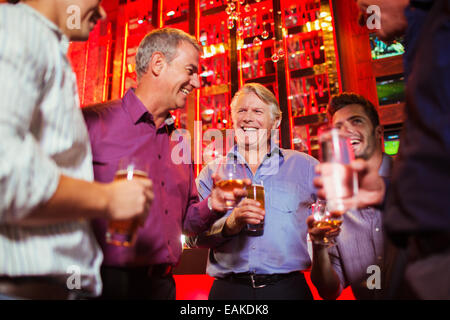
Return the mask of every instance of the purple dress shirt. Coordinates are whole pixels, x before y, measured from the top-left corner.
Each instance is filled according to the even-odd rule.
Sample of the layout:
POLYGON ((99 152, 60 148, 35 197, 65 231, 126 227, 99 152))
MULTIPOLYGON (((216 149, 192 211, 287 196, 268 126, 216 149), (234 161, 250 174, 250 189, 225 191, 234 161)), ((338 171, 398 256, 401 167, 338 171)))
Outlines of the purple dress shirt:
POLYGON ((88 127, 92 148, 95 180, 101 182, 111 182, 117 169, 119 160, 124 157, 132 155, 147 158, 150 167, 148 174, 153 183, 153 189, 155 196, 145 226, 139 229, 135 247, 121 247, 105 243, 105 236, 107 225, 107 221, 100 219, 93 221, 94 231, 104 253, 104 265, 111 266, 145 266, 164 263, 175 265, 179 262, 182 250, 180 237, 182 233, 190 235, 207 230, 218 217, 208 209, 207 199, 199 203, 192 164, 174 164, 171 158, 172 148, 179 143, 171 141, 171 134, 175 128, 167 120, 157 129, 152 116, 135 94, 133 89, 129 89, 122 99, 82 109, 88 127))

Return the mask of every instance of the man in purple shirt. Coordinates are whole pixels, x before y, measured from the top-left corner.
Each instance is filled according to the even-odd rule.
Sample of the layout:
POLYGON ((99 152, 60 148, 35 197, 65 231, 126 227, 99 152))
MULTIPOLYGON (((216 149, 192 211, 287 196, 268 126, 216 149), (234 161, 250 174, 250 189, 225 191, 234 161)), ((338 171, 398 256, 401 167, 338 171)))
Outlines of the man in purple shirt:
MULTIPOLYGON (((310 235, 313 242, 313 260, 311 274, 312 281, 323 298, 334 299, 338 297, 344 287, 350 285, 357 299, 373 299, 379 296, 384 255, 384 246, 382 228, 382 212, 373 206, 345 213, 340 235, 336 238, 336 246, 328 248, 313 241, 323 239, 325 229, 319 230, 313 226, 314 219, 311 215, 307 220, 310 235)), ((328 110, 328 115, 333 125, 349 136, 356 158, 361 158, 367 161, 368 166, 379 172, 380 176, 389 178, 392 159, 382 152, 382 128, 379 123, 379 117, 373 104, 363 97, 352 93, 343 93, 332 97, 328 110)))
POLYGON ((173 121, 169 111, 184 107, 188 94, 199 86, 198 69, 199 55, 201 48, 193 37, 177 29, 166 28, 155 30, 150 33, 142 40, 136 56, 137 88, 128 90, 122 99, 97 106, 90 107, 83 110, 88 127, 93 151, 94 170, 95 180, 103 182, 112 181, 120 159, 130 155, 147 159, 150 166, 148 176, 153 181, 155 198, 144 226, 139 229, 135 244, 131 247, 114 246, 105 242, 106 220, 98 220, 93 223, 97 238, 104 252, 104 260, 102 268, 102 279, 104 283, 103 298, 110 299, 175 299, 175 284, 171 272, 172 267, 178 263, 182 252, 181 237, 182 232, 191 235, 207 230, 225 209, 224 195, 216 187, 209 198, 199 203, 192 164, 175 164, 172 158, 172 149, 177 142, 172 141, 171 134, 174 130, 173 121))

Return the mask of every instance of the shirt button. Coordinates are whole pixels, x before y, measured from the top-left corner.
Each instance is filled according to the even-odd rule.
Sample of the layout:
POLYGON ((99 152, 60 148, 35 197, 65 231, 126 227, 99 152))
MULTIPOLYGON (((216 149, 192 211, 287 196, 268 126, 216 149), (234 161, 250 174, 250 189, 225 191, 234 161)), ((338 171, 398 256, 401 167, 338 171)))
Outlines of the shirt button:
POLYGON ((379 228, 375 228, 375 231, 378 232, 381 230, 379 228))
POLYGON ((252 246, 251 249, 254 250, 256 249, 255 246, 252 246))
POLYGON ((165 210, 165 214, 167 215, 168 214, 168 210, 165 210))
POLYGON ((162 180, 161 185, 164 186, 164 181, 163 182, 162 180))
POLYGON ((378 258, 377 256, 378 260, 382 260, 382 256, 378 256, 378 258))
POLYGON ((159 153, 158 155, 158 159, 161 159, 161 155, 159 153))

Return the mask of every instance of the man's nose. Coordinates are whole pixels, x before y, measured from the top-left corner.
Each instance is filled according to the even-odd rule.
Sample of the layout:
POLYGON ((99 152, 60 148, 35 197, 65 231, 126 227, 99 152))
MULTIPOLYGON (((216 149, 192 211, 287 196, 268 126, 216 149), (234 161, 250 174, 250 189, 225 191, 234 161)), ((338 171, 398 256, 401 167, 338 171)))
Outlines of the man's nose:
POLYGON ((199 76, 198 74, 194 74, 191 79, 191 85, 195 88, 200 88, 200 81, 199 76))

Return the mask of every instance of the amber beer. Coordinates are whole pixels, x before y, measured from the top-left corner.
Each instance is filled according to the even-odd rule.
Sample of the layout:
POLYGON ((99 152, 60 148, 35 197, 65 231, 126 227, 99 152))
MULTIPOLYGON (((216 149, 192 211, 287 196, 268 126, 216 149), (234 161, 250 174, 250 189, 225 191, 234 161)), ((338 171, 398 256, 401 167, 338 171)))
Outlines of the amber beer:
POLYGON ((313 225, 315 228, 322 229, 326 229, 331 228, 332 230, 330 231, 333 231, 339 229, 342 224, 342 220, 328 219, 330 220, 318 221, 314 221, 313 225))
MULTIPOLYGON (((232 193, 235 188, 240 189, 244 188, 244 183, 242 179, 232 179, 230 180, 222 180, 217 183, 217 187, 226 192, 232 193)), ((235 204, 234 201, 228 200, 226 200, 226 209, 233 209, 235 204)))
MULTIPOLYGON (((110 221, 108 225, 108 229, 106 235, 106 242, 118 246, 122 246, 129 247, 133 245, 137 234, 137 230, 139 226, 137 219, 131 219, 127 220, 120 220, 110 221)), ((127 179, 128 180, 139 178, 149 178, 146 172, 139 170, 128 170, 124 169, 116 172, 114 179, 114 181, 127 179)))
POLYGON ((244 183, 242 179, 235 179, 233 180, 222 180, 217 183, 217 187, 226 192, 233 192, 234 189, 240 189, 244 187, 244 183))
MULTIPOLYGON (((264 187, 261 185, 253 185, 247 188, 247 198, 255 200, 259 202, 261 206, 259 206, 263 209, 265 209, 265 194, 264 187)), ((256 224, 247 224, 246 231, 247 235, 254 236, 259 236, 263 235, 264 231, 264 220, 260 222, 262 223, 256 224)))

